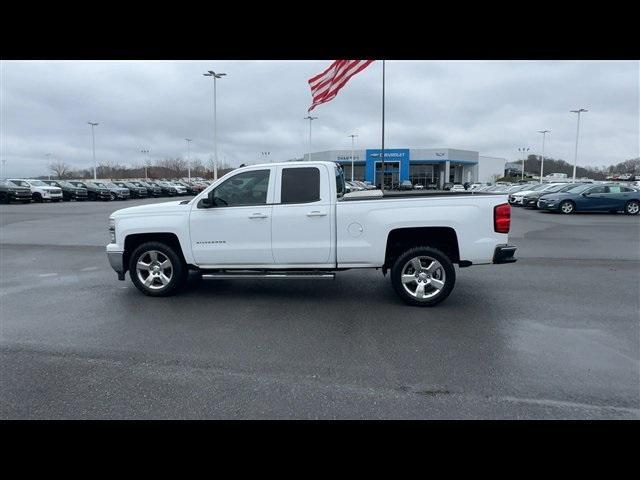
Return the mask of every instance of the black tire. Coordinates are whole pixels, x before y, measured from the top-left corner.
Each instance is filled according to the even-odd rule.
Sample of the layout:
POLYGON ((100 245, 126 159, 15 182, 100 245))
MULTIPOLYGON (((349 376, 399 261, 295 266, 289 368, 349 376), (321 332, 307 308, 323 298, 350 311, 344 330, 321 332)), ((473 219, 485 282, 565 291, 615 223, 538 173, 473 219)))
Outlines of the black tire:
POLYGON ((566 201, 561 202, 559 206, 559 211, 564 214, 571 214, 575 212, 575 203, 569 200, 564 200, 566 201))
POLYGON ((43 199, 40 193, 35 192, 34 194, 33 192, 32 198, 34 202, 41 203, 43 202, 43 199))
POLYGON ((7 195, 0 195, 0 203, 5 204, 9 204, 10 202, 9 196, 7 195))
MULTIPOLYGON (((174 294, 185 282, 188 272, 187 268, 180 257, 172 247, 160 242, 146 242, 137 247, 133 252, 130 258, 129 265, 129 274, 132 281, 137 288, 143 293, 150 296, 159 297, 168 296, 174 294), (149 252, 158 252, 162 255, 157 255, 158 262, 162 260, 162 256, 166 257, 169 261, 171 265, 166 270, 162 268, 161 272, 166 276, 170 274, 168 283, 165 286, 159 285, 163 282, 159 279, 150 281, 152 286, 146 286, 138 275, 137 265, 139 260, 147 264, 153 264, 152 259, 149 255, 149 252)), ((144 273, 140 273, 142 274, 144 281, 152 275, 151 271, 146 277, 144 273)))
POLYGON ((117 195, 116 194, 112 192, 110 195, 110 199, 113 201, 115 201, 117 199, 117 195))
POLYGON ((454 288, 456 276, 454 266, 450 259, 441 251, 432 247, 423 246, 412 248, 401 254, 393 263, 390 274, 392 284, 399 297, 408 304, 415 306, 431 307, 445 300, 454 288), (432 272, 428 272, 426 263, 422 264, 425 259, 419 260, 423 269, 422 273, 426 278, 420 277, 420 273, 414 269, 412 274, 423 283, 422 292, 434 295, 429 297, 421 298, 410 293, 407 289, 412 290, 415 283, 416 295, 421 285, 416 281, 408 284, 406 289, 402 279, 405 269, 412 269, 411 260, 420 257, 428 257, 441 265, 432 272), (429 287, 430 292, 425 291, 433 280, 444 279, 444 285, 435 294, 436 287, 429 287))
POLYGON ((640 210, 640 202, 636 200, 630 200, 625 204, 625 208, 624 210, 626 215, 637 215, 640 210))
POLYGON ((22 203, 25 204, 30 204, 31 202, 31 200, 23 200, 22 203))

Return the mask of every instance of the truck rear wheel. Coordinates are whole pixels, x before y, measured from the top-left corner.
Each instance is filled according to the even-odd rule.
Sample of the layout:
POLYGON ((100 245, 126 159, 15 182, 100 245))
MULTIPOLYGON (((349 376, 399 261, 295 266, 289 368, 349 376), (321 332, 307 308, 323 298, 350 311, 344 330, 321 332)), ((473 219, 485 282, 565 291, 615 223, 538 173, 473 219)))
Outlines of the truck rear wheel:
POLYGON ((129 265, 129 274, 134 285, 143 293, 150 296, 168 296, 176 292, 184 283, 187 273, 187 269, 179 255, 168 245, 158 242, 147 242, 137 247, 131 255, 129 265))
POLYGON ((391 269, 391 280, 396 293, 408 304, 418 306, 434 306, 447 298, 453 289, 455 282, 455 270, 452 262, 444 253, 437 249, 430 247, 415 247, 406 251, 396 259, 391 269))

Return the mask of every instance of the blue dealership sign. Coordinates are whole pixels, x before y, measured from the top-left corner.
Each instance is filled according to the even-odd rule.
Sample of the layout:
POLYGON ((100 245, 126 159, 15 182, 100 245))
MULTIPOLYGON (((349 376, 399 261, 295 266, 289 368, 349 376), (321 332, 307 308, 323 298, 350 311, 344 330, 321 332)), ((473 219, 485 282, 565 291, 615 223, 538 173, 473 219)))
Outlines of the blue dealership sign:
MULTIPOLYGON (((390 173, 395 173, 399 171, 399 181, 409 180, 409 174, 410 156, 409 149, 384 149, 385 172, 390 173)), ((375 182, 375 169, 376 163, 382 163, 381 149, 366 149, 366 156, 365 177, 367 181, 375 182)))

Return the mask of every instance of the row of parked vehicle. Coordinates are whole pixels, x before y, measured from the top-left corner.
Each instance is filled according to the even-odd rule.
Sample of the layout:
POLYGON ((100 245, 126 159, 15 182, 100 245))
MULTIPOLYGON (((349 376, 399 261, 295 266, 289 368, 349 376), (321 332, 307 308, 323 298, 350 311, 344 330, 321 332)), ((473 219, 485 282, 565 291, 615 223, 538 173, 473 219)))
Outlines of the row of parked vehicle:
POLYGON ((131 198, 141 198, 171 196, 196 195, 209 186, 212 182, 204 179, 148 180, 55 180, 21 179, 12 178, 0 180, 0 202, 4 203, 17 202, 26 203, 51 201, 49 202, 70 201, 101 200, 105 201, 116 200, 125 200, 131 198))
POLYGON ((471 189, 476 192, 502 193, 508 195, 508 201, 513 206, 571 214, 577 212, 593 212, 600 211, 616 213, 621 211, 629 215, 637 215, 640 211, 640 188, 633 184, 623 184, 612 182, 582 182, 570 183, 532 183, 512 185, 500 185, 479 187, 471 189))

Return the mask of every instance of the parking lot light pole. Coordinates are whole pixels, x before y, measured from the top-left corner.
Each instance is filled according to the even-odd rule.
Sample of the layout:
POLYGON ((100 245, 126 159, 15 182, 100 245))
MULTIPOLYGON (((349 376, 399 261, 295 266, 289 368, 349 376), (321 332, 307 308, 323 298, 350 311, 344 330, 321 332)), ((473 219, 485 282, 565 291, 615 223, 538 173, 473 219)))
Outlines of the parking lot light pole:
POLYGON ((572 110, 569 112, 578 114, 577 123, 577 127, 575 147, 574 160, 573 170, 572 183, 575 183, 576 175, 576 170, 578 154, 578 142, 579 138, 580 120, 580 113, 589 111, 583 108, 581 108, 577 110, 572 110))
POLYGON ((538 131, 543 134, 542 147, 541 165, 540 176, 540 183, 544 182, 543 181, 543 168, 544 162, 545 144, 545 140, 546 134, 550 132, 549 130, 538 131))
POLYGON ((93 122, 86 122, 91 126, 92 138, 93 162, 94 164, 94 180, 98 179, 97 178, 97 168, 95 152, 95 144, 94 127, 100 124, 93 122))
POLYGON ((349 138, 350 136, 352 141, 351 152, 351 181, 354 181, 354 142, 355 138, 359 135, 353 134, 349 135, 349 138))
POLYGON ((185 140, 187 144, 187 159, 188 177, 189 181, 191 180, 190 169, 190 144, 192 141, 192 139, 186 138, 185 139, 185 140))
POLYGON ((143 153, 145 156, 144 164, 145 174, 145 181, 148 181, 148 176, 147 169, 149 165, 148 154, 149 154, 149 150, 148 149, 144 149, 139 152, 143 153))
POLYGON ((312 144, 312 121, 318 118, 319 117, 314 117, 309 115, 303 119, 308 119, 309 121, 309 161, 311 160, 312 144))
POLYGON ((209 70, 208 72, 203 74, 203 75, 208 77, 212 77, 214 81, 213 110, 214 116, 214 180, 217 180, 218 154, 217 156, 217 101, 216 84, 216 80, 221 78, 228 74, 224 73, 217 73, 213 71, 209 70))
POLYGON ((524 168, 525 164, 526 154, 525 152, 529 151, 529 148, 522 147, 517 150, 523 155, 522 163, 521 178, 522 182, 524 179, 524 168))

